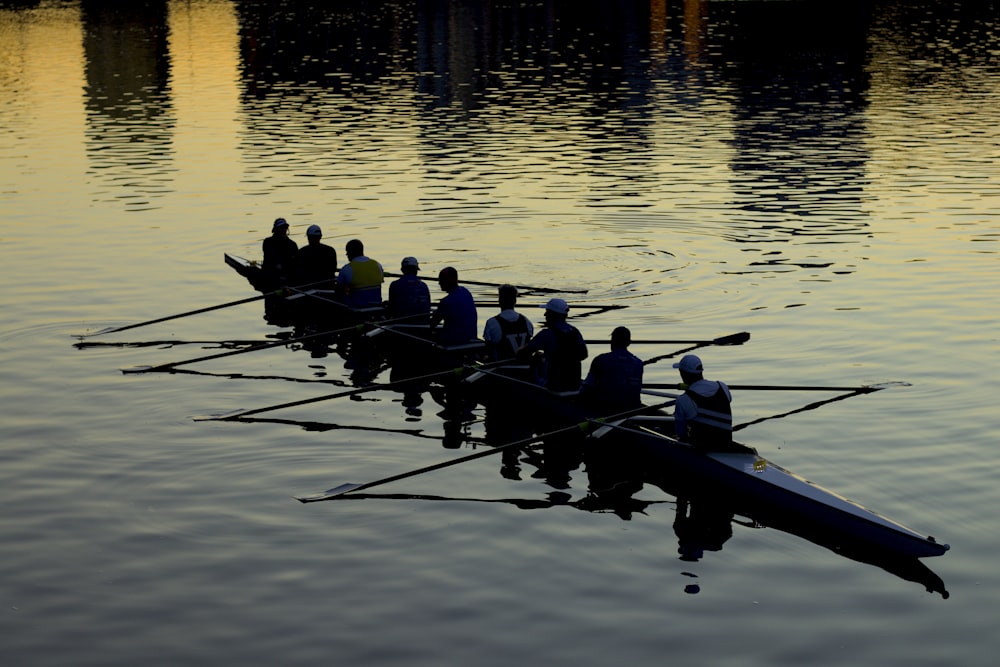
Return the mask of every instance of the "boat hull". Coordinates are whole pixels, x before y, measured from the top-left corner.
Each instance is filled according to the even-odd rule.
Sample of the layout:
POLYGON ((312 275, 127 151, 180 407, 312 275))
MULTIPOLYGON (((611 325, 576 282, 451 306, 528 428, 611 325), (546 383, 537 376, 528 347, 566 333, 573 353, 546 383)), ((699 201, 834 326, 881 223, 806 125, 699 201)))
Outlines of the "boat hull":
POLYGON ((742 515, 762 524, 799 535, 837 551, 854 552, 877 548, 882 553, 914 558, 940 556, 948 550, 948 546, 812 482, 762 457, 752 448, 736 444, 732 452, 702 452, 661 432, 666 422, 637 418, 623 424, 619 431, 627 437, 612 439, 640 461, 648 481, 675 495, 695 495, 723 501, 739 508, 742 515))

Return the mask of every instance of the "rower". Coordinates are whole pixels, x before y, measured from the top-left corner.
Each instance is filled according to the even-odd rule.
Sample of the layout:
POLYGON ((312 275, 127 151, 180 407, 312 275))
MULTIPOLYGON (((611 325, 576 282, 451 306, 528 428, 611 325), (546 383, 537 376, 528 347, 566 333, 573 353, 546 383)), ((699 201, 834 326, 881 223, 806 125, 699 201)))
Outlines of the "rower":
POLYGON ((610 352, 600 354, 593 359, 590 369, 581 389, 581 395, 585 402, 598 410, 602 414, 610 414, 627 411, 641 406, 641 394, 644 365, 642 361, 628 350, 631 340, 631 331, 622 325, 612 331, 610 338, 610 352))
POLYGON ((428 285, 417 276, 419 269, 418 259, 411 257, 405 257, 401 262, 401 268, 402 276, 390 283, 388 290, 388 311, 392 319, 401 319, 405 318, 408 322, 418 324, 426 324, 431 310, 431 301, 428 285))
POLYGON ((342 267, 337 279, 338 289, 348 306, 357 308, 373 306, 380 306, 382 301, 381 286, 384 280, 383 268, 378 262, 365 256, 363 243, 357 239, 351 239, 346 245, 345 249, 349 262, 342 267))
POLYGON ((468 289, 459 285, 457 269, 449 266, 442 269, 438 276, 439 287, 447 294, 440 301, 437 308, 430 318, 430 323, 433 331, 440 325, 436 339, 443 345, 457 345, 467 343, 476 339, 478 327, 478 317, 476 307, 472 296, 468 289))
POLYGON ((569 307, 565 300, 558 298, 552 298, 545 304, 545 328, 537 334, 523 347, 518 351, 518 357, 535 359, 536 382, 556 392, 579 391, 582 373, 581 362, 588 357, 587 347, 579 331, 567 322, 569 307))
POLYGON ((321 242, 322 236, 322 229, 317 225, 313 224, 308 228, 306 233, 308 244, 298 250, 295 262, 296 275, 298 284, 305 285, 318 289, 332 289, 335 285, 337 270, 337 254, 335 249, 321 242))
POLYGON ((709 450, 726 450, 732 446, 732 416, 731 405, 732 397, 729 389, 723 382, 706 380, 703 376, 703 363, 697 355, 686 355, 673 367, 678 369, 686 389, 684 394, 677 398, 675 406, 675 433, 680 440, 689 442, 697 447, 709 450))
POLYGON ((288 237, 289 225, 284 218, 277 218, 273 223, 271 236, 264 239, 262 245, 263 257, 261 267, 264 273, 273 286, 282 286, 286 285, 292 273, 298 249, 297 244, 288 237))
POLYGON ((487 320, 483 333, 491 358, 495 361, 513 359, 517 350, 526 344, 533 335, 533 325, 524 315, 515 311, 518 291, 513 285, 505 284, 498 289, 498 297, 500 312, 487 320))

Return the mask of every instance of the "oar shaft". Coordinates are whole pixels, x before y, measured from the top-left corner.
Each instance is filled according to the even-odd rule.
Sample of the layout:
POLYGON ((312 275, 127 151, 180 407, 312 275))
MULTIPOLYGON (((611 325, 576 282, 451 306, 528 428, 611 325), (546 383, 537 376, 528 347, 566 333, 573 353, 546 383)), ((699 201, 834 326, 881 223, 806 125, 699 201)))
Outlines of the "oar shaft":
POLYGON ((651 358, 643 361, 644 366, 652 364, 665 359, 674 358, 681 355, 699 348, 711 345, 723 346, 738 345, 742 344, 750 339, 750 332, 739 332, 711 340, 701 341, 692 341, 692 345, 683 349, 651 358))
MULTIPOLYGON (((627 308, 628 306, 621 304, 610 305, 588 304, 577 304, 575 303, 570 306, 571 310, 614 310, 627 308)), ((518 310, 540 309, 544 308, 545 304, 522 304, 517 305, 518 310)), ((490 301, 474 301, 476 307, 490 307, 499 308, 499 303, 490 301)), ((603 343, 608 341, 599 341, 603 343)))
POLYGON ((671 405, 673 400, 652 406, 645 406, 598 419, 592 419, 541 434, 510 442, 491 448, 487 448, 465 456, 383 478, 375 481, 357 485, 346 485, 313 495, 296 498, 304 503, 328 500, 349 493, 366 489, 441 469, 491 455, 513 448, 524 447, 537 441, 578 430, 583 431, 589 430, 594 425, 627 418, 644 412, 656 410, 671 405))
MULTIPOLYGON (((277 296, 285 293, 285 289, 278 289, 270 292, 225 303, 206 307, 128 325, 108 328, 89 334, 82 335, 81 338, 85 337, 115 333, 132 329, 164 322, 189 316, 213 311, 261 300, 271 296, 277 296)), ((303 290, 324 281, 319 281, 291 289, 303 290)))
MULTIPOLYGON (((513 285, 519 290, 528 292, 549 293, 586 294, 589 290, 576 290, 526 286, 522 285, 513 285)), ((464 279, 464 278, 459 281, 464 284, 491 287, 500 287, 507 283, 498 283, 486 282, 464 279)), ((390 277, 402 277, 402 274, 385 272, 383 276, 390 277)), ((427 281, 434 281, 432 277, 419 276, 420 279, 427 281)))
POLYGON ((273 293, 264 294, 203 308, 133 324, 109 328, 96 332, 90 334, 86 334, 80 337, 85 337, 115 333, 145 326, 164 322, 184 317, 203 313, 261 300, 271 295, 276 294, 280 292, 271 292, 273 293))
MULTIPOLYGON (((855 387, 843 386, 818 386, 786 385, 751 385, 727 384, 728 388, 732 390, 753 390, 776 391, 822 391, 867 393, 878 389, 866 386, 855 387)), ((659 383, 644 383, 642 388, 655 389, 668 389, 683 390, 685 387, 681 384, 659 383)))
POLYGON ((253 346, 179 361, 150 367, 143 367, 139 369, 123 369, 123 373, 154 372, 160 372, 195 363, 227 357, 290 344, 316 338, 336 335, 360 328, 365 325, 355 325, 355 326, 329 331, 320 332, 291 338, 257 344, 253 346))

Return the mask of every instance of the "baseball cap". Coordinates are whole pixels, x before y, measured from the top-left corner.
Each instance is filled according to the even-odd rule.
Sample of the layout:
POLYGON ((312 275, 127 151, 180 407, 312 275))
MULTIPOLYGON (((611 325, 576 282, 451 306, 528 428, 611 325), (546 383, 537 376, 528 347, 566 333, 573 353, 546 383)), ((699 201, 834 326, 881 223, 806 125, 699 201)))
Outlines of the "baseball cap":
POLYGON ((418 260, 415 257, 409 256, 402 258, 401 267, 406 267, 411 266, 409 267, 419 268, 418 260))
POLYGON ((673 367, 678 369, 682 372, 694 374, 699 374, 703 372, 703 364, 699 357, 695 355, 685 355, 681 360, 673 365, 673 367))
POLYGON ((306 233, 307 236, 322 236, 321 228, 317 225, 314 224, 309 226, 306 233))
POLYGON ((276 218, 273 224, 272 231, 276 230, 281 227, 288 227, 288 224, 284 218, 276 218))
POLYGON ((569 306, 565 300, 558 298, 552 298, 545 304, 545 309, 556 313, 564 315, 568 314, 569 306))

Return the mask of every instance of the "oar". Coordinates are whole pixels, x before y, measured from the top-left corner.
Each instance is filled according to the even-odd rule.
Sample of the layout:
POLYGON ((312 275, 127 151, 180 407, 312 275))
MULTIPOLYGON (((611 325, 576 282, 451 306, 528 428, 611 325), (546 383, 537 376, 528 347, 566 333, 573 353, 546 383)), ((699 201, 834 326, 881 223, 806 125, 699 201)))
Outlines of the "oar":
MULTIPOLYGON (((570 306, 571 310, 614 310, 627 308, 629 306, 622 304, 607 305, 587 304, 577 304, 575 303, 570 306)), ((474 304, 478 307, 490 307, 499 308, 498 302, 480 301, 475 301, 474 304)), ((517 304, 518 309, 539 309, 544 308, 545 304, 517 304)))
POLYGON ((306 503, 333 499, 345 494, 370 488, 452 466, 476 459, 495 454, 508 449, 522 447, 558 435, 575 431, 588 431, 594 426, 609 421, 614 421, 671 405, 673 400, 653 406, 645 406, 599 419, 592 419, 540 434, 478 451, 472 454, 362 484, 343 484, 320 493, 296 497, 301 502, 306 503))
POLYGON ((737 431, 756 424, 766 421, 781 418, 795 414, 816 409, 822 406, 856 396, 871 393, 894 385, 899 386, 909 386, 905 383, 894 382, 876 385, 864 386, 856 388, 847 388, 849 392, 829 399, 811 403, 802 407, 783 413, 760 418, 734 426, 732 431, 737 431))
POLYGON ((219 415, 196 417, 194 421, 226 421, 257 414, 350 396, 354 396, 380 390, 392 389, 418 382, 431 380, 450 375, 459 375, 467 370, 465 365, 429 374, 403 379, 387 383, 372 384, 353 389, 264 407, 245 410, 239 410, 219 415))
POLYGON ((649 365, 661 360, 676 357, 696 349, 712 345, 722 346, 737 345, 743 344, 750 339, 750 332, 739 332, 711 340, 699 341, 687 341, 677 344, 682 344, 691 343, 690 347, 685 348, 674 352, 662 355, 643 361, 643 365, 649 365))
MULTIPOLYGON (((837 392, 851 392, 859 394, 870 393, 885 388, 885 385, 855 386, 824 386, 802 385, 750 385, 726 384, 730 390, 753 390, 776 391, 814 391, 837 392)), ((682 384, 658 383, 647 383, 642 385, 644 389, 674 389, 683 390, 686 386, 682 384)))
MULTIPOLYGON (((271 296, 276 296, 286 293, 284 288, 259 295, 221 304, 197 309, 173 315, 166 316, 142 322, 116 327, 109 327, 93 333, 77 335, 82 338, 119 332, 172 320, 221 309, 261 300, 271 296)), ((318 283, 312 283, 308 285, 301 286, 297 289, 303 289, 318 283)))
MULTIPOLYGON (((695 345, 699 346, 712 345, 734 345, 741 344, 749 340, 750 336, 749 332, 741 332, 709 341, 701 340, 671 339, 634 339, 629 342, 633 345, 657 344, 672 345, 695 345)), ((607 339, 585 339, 584 342, 589 345, 593 345, 608 344, 611 340, 607 339)), ((680 353, 672 353, 676 355, 680 353)))
POLYGON ((213 306, 207 307, 133 324, 116 327, 110 327, 91 333, 78 335, 79 338, 83 338, 128 330, 184 317, 252 302, 260 300, 269 296, 280 294, 282 290, 278 290, 268 293, 213 306))
MULTIPOLYGON (((528 292, 549 293, 586 294, 589 290, 575 290, 525 286, 521 285, 513 285, 519 290, 528 292)), ((485 282, 463 279, 459 282, 463 284, 492 287, 500 287, 507 283, 499 283, 485 282)), ((402 277, 402 274, 394 273, 383 273, 387 277, 402 277)), ((419 276, 421 280, 430 281, 434 281, 432 277, 419 276)))
MULTIPOLYGON (((225 357, 242 354, 317 338, 334 336, 353 331, 362 331, 373 323, 360 323, 339 329, 314 333, 275 341, 267 342, 244 348, 155 366, 142 365, 121 369, 124 374, 168 371, 180 366, 225 357)), ((387 324, 405 321, 414 318, 410 315, 389 320, 383 320, 380 324, 387 324)))

